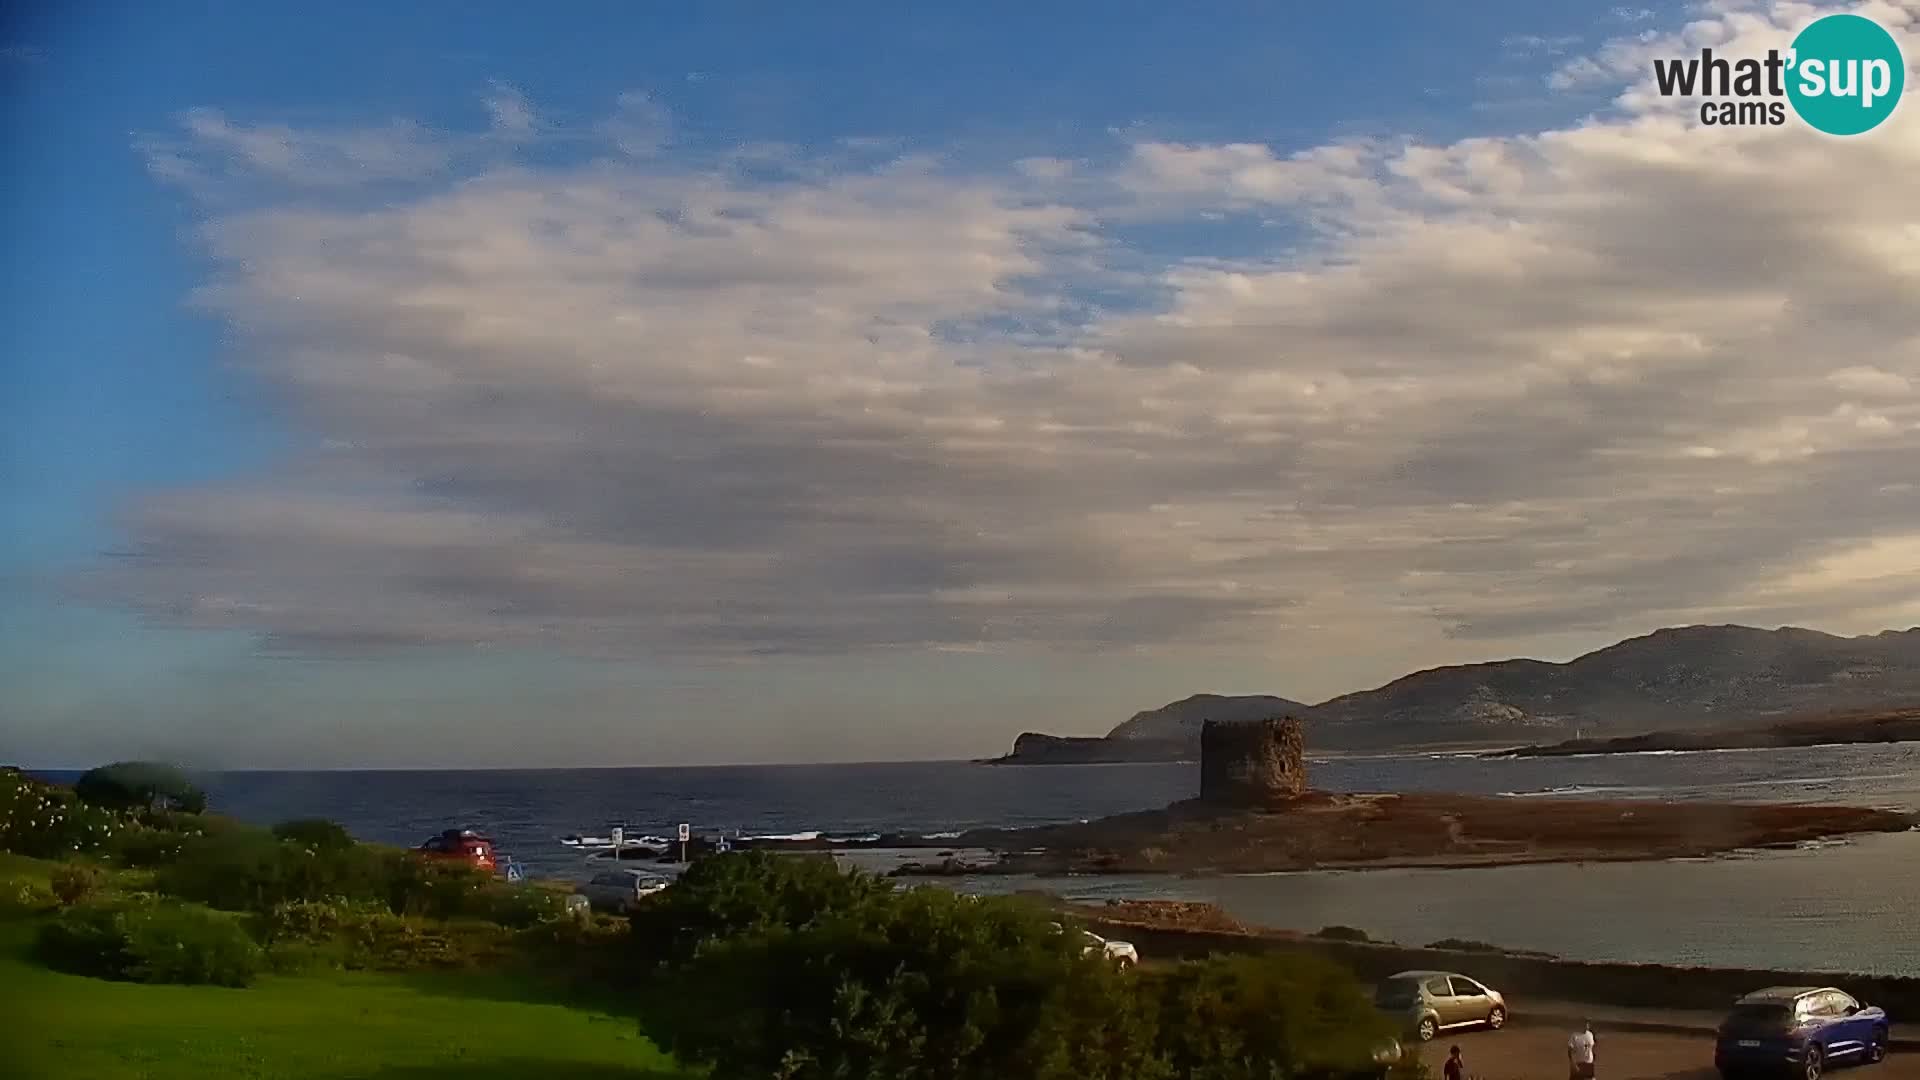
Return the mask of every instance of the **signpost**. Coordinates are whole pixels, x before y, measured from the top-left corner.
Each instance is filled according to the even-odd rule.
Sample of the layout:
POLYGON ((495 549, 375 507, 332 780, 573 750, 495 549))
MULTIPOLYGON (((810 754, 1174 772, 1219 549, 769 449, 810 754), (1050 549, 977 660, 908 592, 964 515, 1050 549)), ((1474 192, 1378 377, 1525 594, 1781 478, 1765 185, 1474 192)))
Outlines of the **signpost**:
POLYGON ((614 849, 614 857, 616 866, 621 857, 624 840, 624 827, 614 827, 611 831, 611 838, 614 849))
POLYGON ((678 827, 678 838, 681 845, 681 861, 684 865, 688 861, 687 850, 691 835, 690 824, 681 822, 678 827))

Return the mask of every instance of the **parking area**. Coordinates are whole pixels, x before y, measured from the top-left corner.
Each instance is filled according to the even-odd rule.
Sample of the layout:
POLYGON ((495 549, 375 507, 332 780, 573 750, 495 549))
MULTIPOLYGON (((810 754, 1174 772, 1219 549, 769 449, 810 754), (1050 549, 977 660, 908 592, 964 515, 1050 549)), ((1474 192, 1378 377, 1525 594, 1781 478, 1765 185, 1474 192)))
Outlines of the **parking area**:
MULTIPOLYGON (((1451 1045, 1461 1045, 1468 1076, 1482 1080, 1558 1080, 1567 1074, 1565 1047, 1569 1031, 1554 1027, 1517 1025, 1498 1032, 1468 1031, 1445 1034, 1422 1048, 1422 1055, 1437 1076, 1451 1045)), ((1597 1080, 1719 1080, 1712 1064, 1713 1040, 1711 1035, 1610 1031, 1604 1024, 1595 1024, 1597 1080)), ((1861 1080, 1920 1080, 1920 1054, 1896 1052, 1880 1065, 1838 1070, 1831 1074, 1840 1078, 1857 1077, 1861 1080)))

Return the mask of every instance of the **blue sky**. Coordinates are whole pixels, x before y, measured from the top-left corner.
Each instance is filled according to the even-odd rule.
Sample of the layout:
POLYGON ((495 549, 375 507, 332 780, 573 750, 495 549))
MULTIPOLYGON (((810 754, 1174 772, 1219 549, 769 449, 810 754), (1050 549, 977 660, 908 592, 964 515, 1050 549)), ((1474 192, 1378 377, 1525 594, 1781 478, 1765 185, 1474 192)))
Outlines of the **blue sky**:
MULTIPOLYGON (((1884 626, 1911 594, 1885 580, 1917 532, 1898 474, 1913 367, 1905 323, 1855 325, 1852 358, 1797 373, 1744 351, 1742 309, 1824 311, 1800 278, 1701 282, 1698 309, 1659 284, 1663 238, 1739 258, 1752 192, 1726 163, 1805 153, 1805 136, 1679 133, 1632 91, 1643 52, 1703 34, 1756 42, 1789 30, 1754 11, 1503 3, 1348 8, 1221 4, 1201 19, 1161 5, 605 5, 558 16, 466 5, 332 5, 324 18, 246 5, 37 7, 4 30, 5 396, 11 408, 0 463, 0 757, 67 766, 134 749, 215 764, 510 764, 931 757, 987 753, 1022 729, 1101 731, 1133 711, 1204 689, 1322 698, 1426 665, 1517 653, 1563 656, 1671 621, 1795 621, 1851 632, 1884 626), (1613 516, 1708 540, 1730 576, 1696 573, 1689 550, 1641 545, 1626 566, 1582 554, 1620 546, 1590 524, 1613 516), (1531 315, 1496 298, 1548 244, 1586 245, 1595 277, 1540 283, 1531 315), (1742 385, 1713 417, 1651 419, 1678 391, 1742 385), (1821 527, 1721 533, 1771 500, 1801 506, 1821 527), (1881 483, 1845 507, 1818 497, 1841 459, 1881 483), (1718 517, 1648 488, 1641 473, 1728 500, 1718 517), (1725 206, 1678 235, 1661 206, 1725 206), (1648 209, 1574 210, 1620 190, 1643 191, 1648 209), (1605 311, 1583 304, 1626 279, 1649 285, 1605 311), (1806 378, 1838 396, 1809 413, 1806 378)), ((1908 123, 1825 168, 1859 171, 1911 153, 1908 123)))

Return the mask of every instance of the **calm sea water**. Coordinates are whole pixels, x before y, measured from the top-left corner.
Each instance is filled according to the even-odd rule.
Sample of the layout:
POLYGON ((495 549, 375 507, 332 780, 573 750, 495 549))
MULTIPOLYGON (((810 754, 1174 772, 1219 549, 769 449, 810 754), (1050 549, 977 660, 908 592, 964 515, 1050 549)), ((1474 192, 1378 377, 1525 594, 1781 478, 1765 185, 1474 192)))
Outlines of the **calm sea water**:
MULTIPOLYGON (((1816 850, 1756 853, 1718 860, 1514 867, 1476 870, 1320 872, 1194 880, 1154 878, 978 879, 960 883, 977 892, 1039 885, 1077 897, 1156 896, 1212 900, 1250 921, 1308 931, 1337 922, 1408 943, 1463 937, 1587 958, 1920 974, 1920 833, 1865 838, 1816 850)), ((475 827, 540 874, 575 877, 587 868, 582 855, 558 842, 567 835, 605 836, 616 825, 635 835, 671 835, 675 825, 753 835, 854 835, 897 830, 934 834, 981 826, 1067 821, 1160 806, 1197 790, 1197 769, 1190 765, 987 767, 962 762, 802 766, 503 771, 240 772, 205 778, 215 808, 260 823, 314 815, 338 820, 363 839, 412 845, 446 826, 475 827)), ((1832 802, 1920 809, 1920 744, 1517 760, 1437 755, 1350 757, 1312 762, 1314 786, 1340 791, 1431 790, 1544 798, 1584 796, 1651 799, 1832 802)))

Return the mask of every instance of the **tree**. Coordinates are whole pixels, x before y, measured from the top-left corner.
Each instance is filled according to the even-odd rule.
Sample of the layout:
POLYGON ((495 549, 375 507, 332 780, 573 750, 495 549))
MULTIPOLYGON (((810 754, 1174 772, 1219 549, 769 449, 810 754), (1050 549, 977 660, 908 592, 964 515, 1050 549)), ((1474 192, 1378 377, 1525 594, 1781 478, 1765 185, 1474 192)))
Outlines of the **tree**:
POLYGON ((75 793, 81 800, 90 804, 116 810, 170 810, 191 813, 203 812, 206 805, 205 793, 189 779, 182 769, 164 763, 132 761, 105 765, 85 773, 74 785, 75 793))

